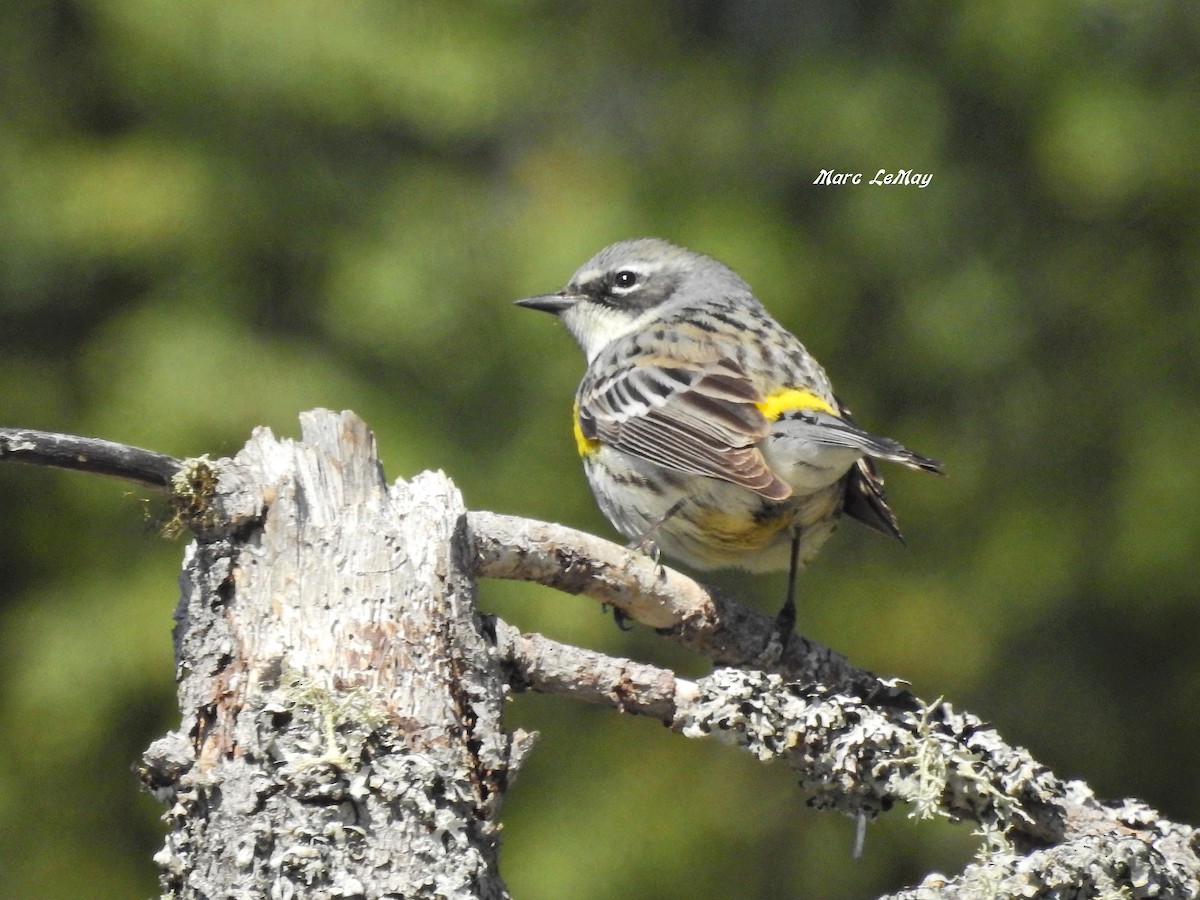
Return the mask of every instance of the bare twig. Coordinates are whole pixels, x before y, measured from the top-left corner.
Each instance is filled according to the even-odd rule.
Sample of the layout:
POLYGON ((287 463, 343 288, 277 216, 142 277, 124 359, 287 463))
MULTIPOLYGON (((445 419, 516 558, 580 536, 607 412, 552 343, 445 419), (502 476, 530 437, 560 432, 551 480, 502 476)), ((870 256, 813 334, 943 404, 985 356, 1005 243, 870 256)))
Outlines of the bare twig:
POLYGON ((30 429, 0 427, 0 460, 7 459, 38 465, 74 470, 116 477, 157 488, 170 487, 172 477, 180 470, 181 462, 167 455, 106 440, 30 429))
POLYGON ((510 685, 519 689, 532 689, 540 693, 568 695, 573 699, 613 707, 623 712, 655 718, 669 725, 675 721, 677 708, 682 699, 679 691, 695 693, 694 686, 665 669, 564 644, 536 633, 524 633, 500 619, 493 617, 487 622, 493 633, 498 653, 508 672, 510 685))

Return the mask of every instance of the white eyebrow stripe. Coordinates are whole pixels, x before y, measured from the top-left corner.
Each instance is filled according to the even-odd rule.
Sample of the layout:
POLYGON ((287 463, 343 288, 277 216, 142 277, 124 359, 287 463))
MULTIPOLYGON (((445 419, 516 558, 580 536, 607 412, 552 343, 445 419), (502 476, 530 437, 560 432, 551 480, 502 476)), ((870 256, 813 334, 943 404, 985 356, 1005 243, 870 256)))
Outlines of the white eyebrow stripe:
POLYGON ((630 271, 640 275, 647 275, 661 270, 663 264, 656 262, 648 262, 639 261, 614 267, 614 271, 630 271))

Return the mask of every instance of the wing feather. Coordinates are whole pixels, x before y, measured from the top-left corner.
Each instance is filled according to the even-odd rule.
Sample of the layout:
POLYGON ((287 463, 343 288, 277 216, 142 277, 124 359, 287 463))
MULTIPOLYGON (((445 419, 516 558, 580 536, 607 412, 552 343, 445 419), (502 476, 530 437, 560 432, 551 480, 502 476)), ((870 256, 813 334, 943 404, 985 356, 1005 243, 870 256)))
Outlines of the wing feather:
POLYGON ((771 471, 756 444, 769 433, 769 422, 754 404, 762 399, 736 361, 721 359, 718 371, 703 372, 700 366, 660 357, 652 361, 639 358, 638 363, 599 368, 607 373, 600 379, 585 378, 578 397, 581 420, 596 439, 619 450, 674 470, 713 477, 749 488, 768 499, 781 500, 790 496, 791 488, 771 471))

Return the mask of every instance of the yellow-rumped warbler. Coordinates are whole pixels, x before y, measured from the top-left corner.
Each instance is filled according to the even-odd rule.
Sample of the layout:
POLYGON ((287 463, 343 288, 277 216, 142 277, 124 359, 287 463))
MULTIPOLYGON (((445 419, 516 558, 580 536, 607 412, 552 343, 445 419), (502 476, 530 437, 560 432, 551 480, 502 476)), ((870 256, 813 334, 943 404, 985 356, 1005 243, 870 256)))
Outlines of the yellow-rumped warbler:
POLYGON ((831 535, 842 513, 899 540, 901 536, 872 459, 886 460, 924 471, 941 472, 940 463, 859 428, 835 396, 826 373, 795 336, 775 322, 737 273, 714 259, 656 238, 613 243, 583 265, 560 292, 515 301, 520 305, 557 314, 579 343, 589 364, 575 397, 574 434, 594 496, 605 515, 622 534, 635 541, 651 540, 668 556, 700 570, 736 566, 752 571, 790 570, 787 599, 780 613, 780 629, 793 630, 795 573, 831 535))

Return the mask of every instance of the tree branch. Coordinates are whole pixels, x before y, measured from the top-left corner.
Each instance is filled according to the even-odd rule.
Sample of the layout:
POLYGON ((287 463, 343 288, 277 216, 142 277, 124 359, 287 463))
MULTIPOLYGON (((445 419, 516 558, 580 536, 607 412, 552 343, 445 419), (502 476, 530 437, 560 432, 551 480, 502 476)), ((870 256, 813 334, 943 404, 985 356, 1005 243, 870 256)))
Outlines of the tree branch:
POLYGON ((771 644, 775 620, 732 599, 712 592, 691 579, 641 553, 565 526, 475 510, 467 514, 478 576, 532 581, 573 594, 582 594, 618 608, 634 620, 661 630, 666 638, 721 665, 757 667, 781 673, 790 680, 835 684, 848 693, 903 708, 915 708, 915 698, 901 687, 883 684, 875 675, 850 664, 842 654, 801 635, 793 635, 785 650, 771 644))
POLYGON ((489 617, 488 626, 494 636, 498 657, 507 670, 509 684, 516 690, 532 689, 540 693, 561 695, 593 704, 610 706, 622 712, 651 717, 669 725, 675 722, 678 708, 687 699, 679 694, 696 695, 695 687, 668 670, 560 643, 539 634, 523 633, 497 617, 489 617))
POLYGON ((986 841, 979 860, 957 877, 929 876, 921 886, 895 895, 896 900, 998 896, 1046 896, 1050 887, 1071 896, 1195 897, 1200 894, 1200 835, 1190 826, 1170 822, 1140 802, 1101 803, 1082 781, 1063 782, 1022 748, 1011 746, 978 718, 941 702, 911 710, 878 707, 819 685, 789 684, 776 674, 724 668, 694 682, 676 678, 670 671, 571 647, 534 634, 523 634, 500 620, 492 620, 497 647, 515 685, 607 705, 624 712, 654 717, 689 737, 718 736, 763 760, 781 759, 797 772, 815 807, 873 818, 900 801, 911 804, 914 818, 940 817, 977 823, 986 841))
POLYGON ((856 668, 837 652, 797 635, 785 650, 769 643, 773 621, 636 552, 561 526, 464 509, 454 487, 439 474, 386 486, 370 432, 356 416, 319 411, 303 415, 303 442, 281 441, 261 428, 234 460, 178 459, 109 442, 19 429, 0 429, 0 457, 112 475, 171 489, 175 508, 198 537, 188 551, 176 636, 183 726, 148 749, 143 780, 170 808, 171 836, 159 858, 170 897, 210 895, 268 883, 306 890, 424 892, 455 884, 482 896, 506 896, 496 873, 496 813, 509 776, 530 745, 526 735, 506 735, 498 724, 503 682, 654 717, 689 737, 718 736, 764 760, 781 759, 795 770, 817 806, 869 819, 903 800, 919 815, 976 822, 986 840, 978 861, 953 878, 932 875, 896 899, 1038 894, 1200 897, 1200 838, 1192 827, 1167 821, 1140 802, 1101 803, 1081 781, 1065 782, 977 718, 939 701, 928 705, 897 684, 856 668), (568 646, 474 614, 474 578, 524 578, 610 604, 726 667, 693 682, 660 668, 568 646))

